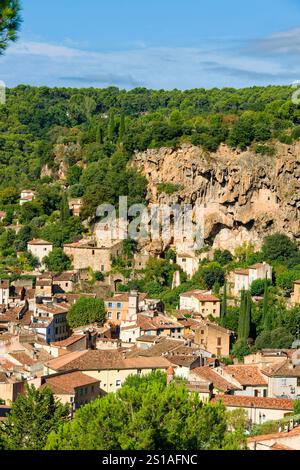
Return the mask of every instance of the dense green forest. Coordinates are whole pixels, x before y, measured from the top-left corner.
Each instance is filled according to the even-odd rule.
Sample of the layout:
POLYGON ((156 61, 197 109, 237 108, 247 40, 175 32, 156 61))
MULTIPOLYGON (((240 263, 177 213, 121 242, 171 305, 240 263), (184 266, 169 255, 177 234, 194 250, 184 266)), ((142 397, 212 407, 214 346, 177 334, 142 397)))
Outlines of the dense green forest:
POLYGON ((20 85, 16 88, 7 90, 7 103, 0 106, 0 209, 7 213, 0 227, 0 252, 2 264, 15 265, 16 269, 23 270, 33 265, 35 261, 27 254, 16 260, 16 252, 25 250, 28 239, 35 237, 42 237, 52 242, 58 248, 82 235, 85 229, 78 217, 70 217, 66 210, 67 198, 82 197, 84 204, 81 218, 84 220, 95 214, 96 207, 103 202, 117 203, 119 195, 127 195, 130 203, 145 201, 146 179, 127 165, 134 151, 164 146, 176 146, 187 141, 201 146, 208 151, 215 151, 221 142, 244 149, 250 146, 255 152, 271 154, 275 153, 274 138, 287 144, 300 137, 300 108, 290 101, 292 90, 289 86, 256 87, 236 90, 231 88, 160 91, 138 88, 128 91, 112 87, 104 89, 63 89, 20 85), (38 193, 34 201, 19 206, 20 190, 30 188, 38 193), (17 225, 23 225, 18 234, 12 229, 17 225))

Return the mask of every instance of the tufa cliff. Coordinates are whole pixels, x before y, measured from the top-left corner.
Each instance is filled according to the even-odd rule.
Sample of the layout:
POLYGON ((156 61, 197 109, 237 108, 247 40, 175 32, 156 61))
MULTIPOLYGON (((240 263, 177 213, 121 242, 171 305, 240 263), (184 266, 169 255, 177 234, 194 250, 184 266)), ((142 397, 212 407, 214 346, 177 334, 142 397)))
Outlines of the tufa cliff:
POLYGON ((185 143, 179 148, 173 149, 169 148, 151 149, 134 155, 133 165, 146 175, 148 182, 148 203, 185 204, 198 204, 204 207, 205 220, 204 233, 206 243, 214 248, 233 249, 245 241, 251 241, 259 248, 264 236, 276 232, 285 233, 300 242, 300 144, 292 145, 276 144, 276 156, 262 156, 251 151, 239 152, 222 145, 216 153, 207 153, 200 148, 185 143), (169 195, 159 190, 162 183, 171 185, 175 192, 169 195))

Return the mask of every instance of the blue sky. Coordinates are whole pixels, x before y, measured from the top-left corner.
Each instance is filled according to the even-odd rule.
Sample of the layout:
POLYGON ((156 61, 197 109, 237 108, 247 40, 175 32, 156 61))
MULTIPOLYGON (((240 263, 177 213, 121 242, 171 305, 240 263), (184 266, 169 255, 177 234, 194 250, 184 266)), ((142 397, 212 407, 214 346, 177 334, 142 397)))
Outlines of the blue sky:
POLYGON ((22 0, 23 9, 23 24, 18 42, 10 47, 4 56, 0 57, 0 78, 10 87, 19 84, 82 87, 102 87, 114 85, 124 88, 143 86, 160 89, 232 86, 236 87, 272 84, 288 84, 300 79, 300 0, 217 0, 211 1, 187 0, 22 0))

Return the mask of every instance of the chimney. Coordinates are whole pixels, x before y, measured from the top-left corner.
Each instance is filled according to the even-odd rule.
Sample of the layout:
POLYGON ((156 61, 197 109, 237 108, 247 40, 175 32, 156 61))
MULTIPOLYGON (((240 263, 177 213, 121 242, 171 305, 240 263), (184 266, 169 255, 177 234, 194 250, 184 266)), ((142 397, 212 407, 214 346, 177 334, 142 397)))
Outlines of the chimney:
POLYGON ((167 374, 167 385, 168 385, 174 380, 175 372, 173 367, 171 365, 168 369, 167 374))

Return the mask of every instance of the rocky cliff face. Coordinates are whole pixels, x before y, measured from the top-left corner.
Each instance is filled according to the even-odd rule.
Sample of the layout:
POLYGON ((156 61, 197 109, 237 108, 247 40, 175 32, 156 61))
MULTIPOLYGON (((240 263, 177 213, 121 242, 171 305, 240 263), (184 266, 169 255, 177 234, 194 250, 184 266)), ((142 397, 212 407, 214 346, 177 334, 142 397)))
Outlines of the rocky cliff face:
POLYGON ((205 242, 215 248, 233 249, 245 241, 255 242, 258 249, 264 236, 276 232, 283 232, 300 242, 300 145, 291 145, 277 144, 277 156, 261 156, 250 151, 240 152, 221 146, 216 153, 207 153, 195 146, 185 144, 176 149, 169 148, 151 149, 141 153, 136 153, 133 159, 133 165, 142 171, 148 179, 148 199, 150 203, 183 204, 203 205, 205 217, 205 242), (160 183, 170 183, 177 186, 177 191, 170 195, 157 191, 160 183))

